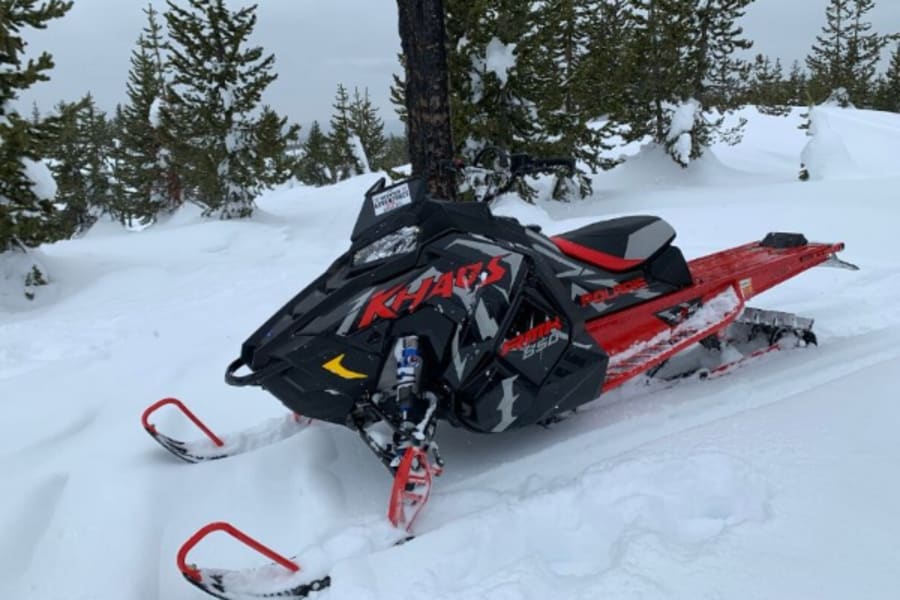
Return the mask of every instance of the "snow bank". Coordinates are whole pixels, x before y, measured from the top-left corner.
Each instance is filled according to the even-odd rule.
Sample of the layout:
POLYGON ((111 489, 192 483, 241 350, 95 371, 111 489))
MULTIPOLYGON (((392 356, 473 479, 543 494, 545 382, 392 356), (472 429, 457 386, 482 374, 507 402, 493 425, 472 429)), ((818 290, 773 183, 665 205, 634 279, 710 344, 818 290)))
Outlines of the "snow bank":
POLYGON ((858 175, 859 171, 850 155, 839 132, 831 126, 829 116, 831 112, 824 108, 816 107, 809 110, 809 130, 810 140, 801 155, 801 165, 808 171, 810 179, 817 180, 851 177, 858 175))
MULTIPOLYGON (((899 587, 898 554, 900 488, 891 478, 900 459, 896 373, 900 366, 900 269, 893 255, 898 215, 896 149, 900 116, 860 111, 825 113, 855 163, 875 169, 854 179, 799 183, 795 175, 804 137, 792 119, 750 118, 747 145, 715 152, 684 171, 658 149, 595 179, 596 198, 586 203, 528 205, 506 196, 494 208, 556 234, 607 217, 628 213, 659 214, 675 225, 688 258, 760 238, 771 230, 803 231, 812 239, 848 242, 846 258, 863 266, 863 272, 815 269, 759 297, 757 306, 814 316, 821 346, 773 356, 714 381, 652 387, 642 380, 606 396, 555 426, 480 437, 442 425, 438 435, 447 466, 420 521, 414 542, 366 555, 383 521, 390 483, 382 467, 351 431, 322 424, 272 446, 225 462, 185 466, 156 447, 138 423, 142 409, 162 396, 180 396, 219 434, 285 415, 282 405, 262 391, 225 387, 221 375, 247 335, 344 252, 365 191, 380 175, 364 175, 327 188, 283 188, 264 195, 253 218, 239 223, 200 219, 197 207, 185 207, 166 222, 139 233, 102 228, 79 239, 42 247, 39 256, 53 274, 59 300, 28 311, 0 305, 0 458, 5 494, 0 494, 0 599, 47 600, 81 598, 195 600, 204 596, 186 584, 173 565, 181 542, 208 521, 227 520, 284 554, 306 556, 312 569, 334 560, 334 587, 321 600, 418 597, 444 600, 582 598, 694 600, 701 598, 888 598, 899 587)), ((223 537, 213 536, 190 556, 200 564, 229 568, 257 565, 265 560, 223 537)), ((178 438, 197 434, 179 414, 160 411, 156 425, 178 438)))
POLYGON ((40 252, 32 250, 25 252, 15 250, 0 254, 0 316, 5 311, 32 310, 51 302, 56 298, 56 288, 52 283, 40 252))

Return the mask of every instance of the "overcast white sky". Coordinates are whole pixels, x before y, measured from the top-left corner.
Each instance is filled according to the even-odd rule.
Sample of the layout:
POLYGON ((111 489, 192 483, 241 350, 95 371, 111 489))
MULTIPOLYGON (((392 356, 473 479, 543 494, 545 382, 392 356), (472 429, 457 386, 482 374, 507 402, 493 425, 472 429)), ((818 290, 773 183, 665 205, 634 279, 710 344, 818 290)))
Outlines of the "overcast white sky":
MULTIPOLYGON (((396 0, 259 0, 255 42, 276 55, 279 78, 270 88, 264 101, 297 122, 328 121, 334 91, 339 81, 350 87, 368 87, 386 122, 395 120, 388 98, 392 72, 400 71, 396 58, 400 45, 397 29, 396 0)), ((147 3, 141 0, 78 0, 65 18, 50 23, 48 31, 27 33, 31 51, 49 50, 57 63, 50 82, 37 85, 22 98, 28 107, 33 100, 45 111, 60 99, 74 100, 91 91, 103 109, 110 110, 124 99, 130 52, 146 20, 141 9, 147 3)), ((756 42, 753 51, 780 57, 787 64, 806 55, 824 22, 824 12, 829 0, 758 0, 750 6, 744 21, 745 31, 756 42)), ((900 0, 876 0, 877 7, 871 14, 877 30, 883 33, 900 32, 900 0)), ((227 0, 232 7, 247 5, 249 1, 227 0)), ((152 0, 159 10, 166 6, 163 0, 152 0)))

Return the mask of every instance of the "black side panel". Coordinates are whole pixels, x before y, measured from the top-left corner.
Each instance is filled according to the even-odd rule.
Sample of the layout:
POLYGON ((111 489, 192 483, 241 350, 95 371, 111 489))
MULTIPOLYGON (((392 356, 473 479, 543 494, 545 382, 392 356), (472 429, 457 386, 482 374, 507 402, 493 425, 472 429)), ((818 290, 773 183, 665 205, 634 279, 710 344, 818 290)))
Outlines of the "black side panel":
POLYGON ((652 279, 678 287, 686 287, 693 284, 693 278, 683 254, 679 248, 671 246, 661 254, 646 265, 646 273, 652 279))

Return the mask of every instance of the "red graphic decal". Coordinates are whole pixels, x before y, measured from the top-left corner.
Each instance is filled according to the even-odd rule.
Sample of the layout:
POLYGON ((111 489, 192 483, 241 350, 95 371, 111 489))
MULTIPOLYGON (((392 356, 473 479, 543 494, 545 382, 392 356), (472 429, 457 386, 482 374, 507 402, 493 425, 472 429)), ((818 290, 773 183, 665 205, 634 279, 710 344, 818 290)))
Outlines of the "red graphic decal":
POLYGON ((454 281, 457 287, 469 290, 487 287, 502 281, 507 272, 501 262, 504 257, 499 256, 492 259, 485 268, 483 261, 461 267, 452 272, 444 273, 437 277, 428 277, 417 283, 401 284, 386 290, 375 292, 365 309, 358 328, 363 330, 377 319, 392 320, 398 318, 402 312, 413 312, 423 303, 430 299, 438 297, 447 299, 453 297, 454 281), (418 286, 412 290, 413 284, 418 286))
POLYGON ((625 294, 646 287, 646 281, 642 278, 638 278, 618 285, 612 288, 604 288, 584 294, 579 297, 579 303, 583 306, 587 306, 594 303, 606 302, 625 294))
POLYGON ((504 342, 501 349, 501 356, 507 356, 511 351, 521 350, 541 339, 548 336, 555 330, 563 330, 561 318, 557 317, 554 319, 541 324, 508 341, 504 342))

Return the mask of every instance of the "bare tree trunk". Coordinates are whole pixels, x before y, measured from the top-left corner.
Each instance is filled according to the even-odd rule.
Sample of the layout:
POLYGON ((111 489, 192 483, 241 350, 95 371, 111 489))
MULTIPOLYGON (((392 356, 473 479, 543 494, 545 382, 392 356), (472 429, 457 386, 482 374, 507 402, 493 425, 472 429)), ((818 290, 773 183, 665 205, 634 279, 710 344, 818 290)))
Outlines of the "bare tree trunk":
POLYGON ((433 196, 450 200, 455 199, 456 191, 455 175, 441 165, 453 159, 453 149, 450 113, 448 64, 446 43, 444 0, 397 0, 399 12, 399 28, 405 60, 406 82, 406 102, 408 114, 408 142, 413 174, 427 177, 429 190, 433 196))

